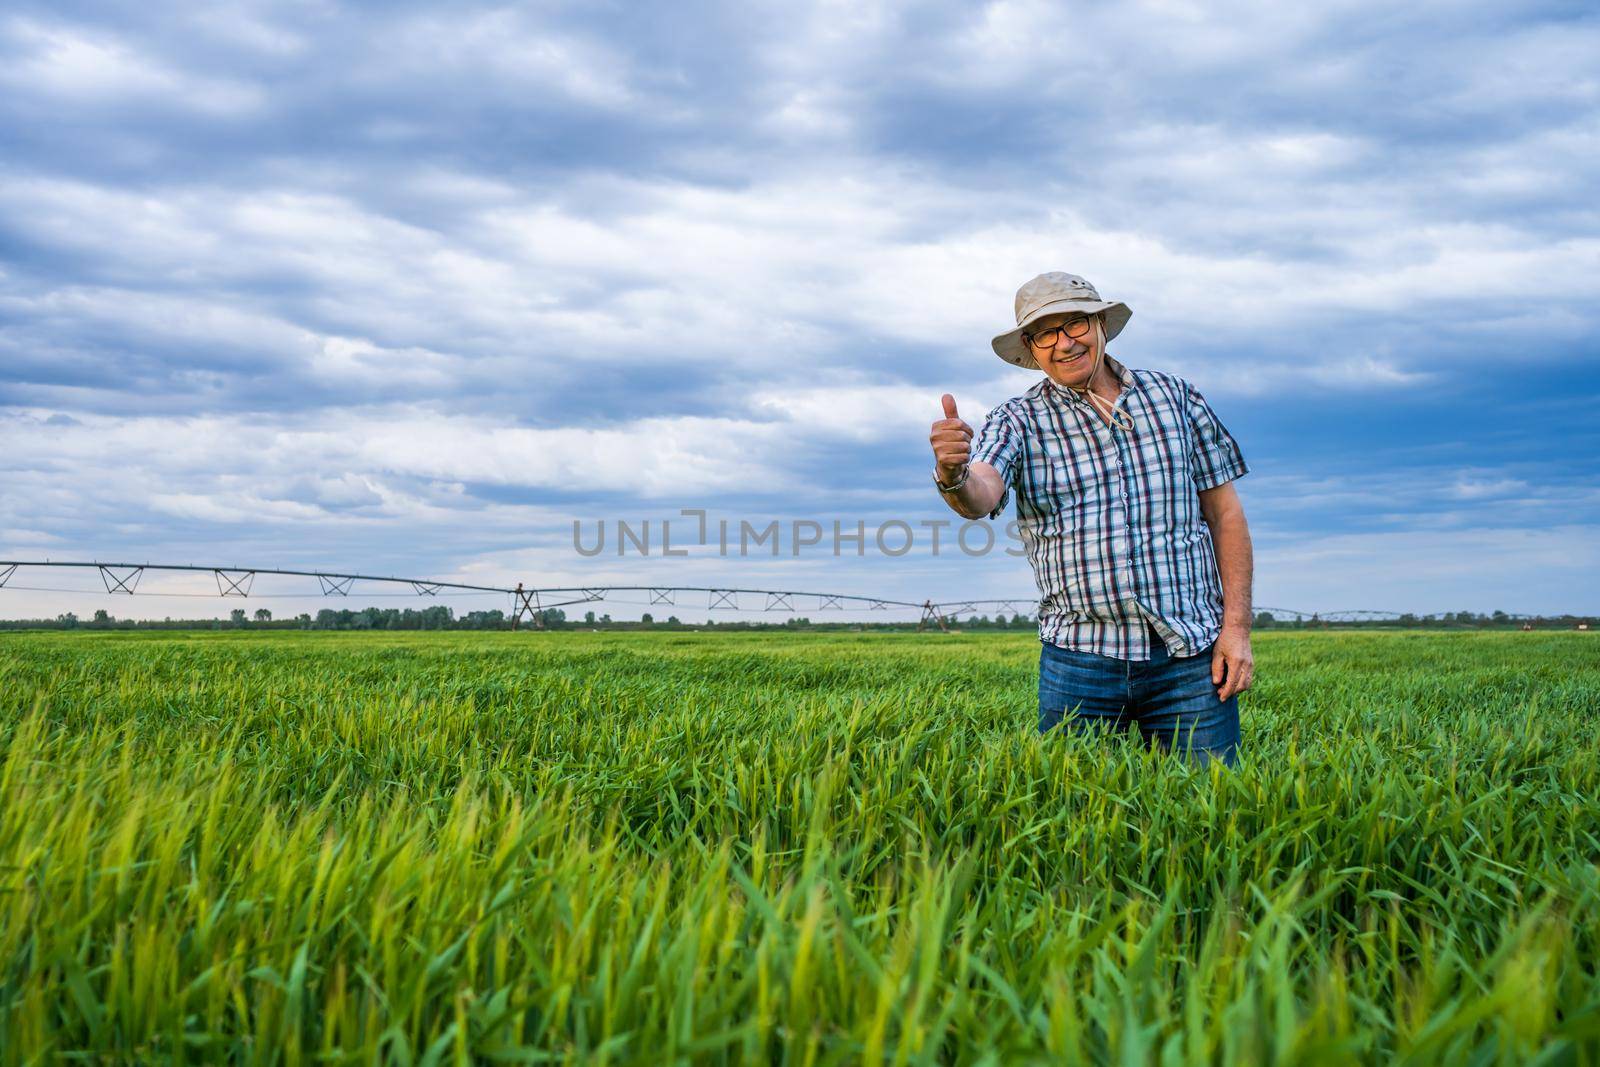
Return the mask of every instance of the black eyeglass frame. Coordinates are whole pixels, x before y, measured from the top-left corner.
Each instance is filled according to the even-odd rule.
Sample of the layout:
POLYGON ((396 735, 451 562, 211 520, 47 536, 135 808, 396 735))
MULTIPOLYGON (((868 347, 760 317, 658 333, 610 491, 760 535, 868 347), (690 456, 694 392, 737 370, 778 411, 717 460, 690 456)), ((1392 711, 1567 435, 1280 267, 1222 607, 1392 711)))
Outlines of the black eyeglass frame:
POLYGON ((1075 340, 1087 335, 1094 316, 1090 315, 1080 316, 1041 330, 1036 333, 1024 333, 1023 336, 1030 346, 1046 348, 1053 347, 1059 339, 1054 337, 1047 343, 1042 344, 1036 339, 1046 334, 1053 334, 1059 331, 1065 331, 1068 337, 1075 340), (1075 326, 1081 323, 1083 327, 1079 332, 1074 333, 1069 327, 1075 326))

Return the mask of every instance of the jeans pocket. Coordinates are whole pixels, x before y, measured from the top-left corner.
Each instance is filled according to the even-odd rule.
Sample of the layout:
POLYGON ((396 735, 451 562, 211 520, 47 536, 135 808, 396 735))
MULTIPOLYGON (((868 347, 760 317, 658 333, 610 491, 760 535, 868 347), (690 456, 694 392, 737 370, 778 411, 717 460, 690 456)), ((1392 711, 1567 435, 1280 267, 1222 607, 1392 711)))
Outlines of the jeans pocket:
POLYGON ((1085 694, 1100 694, 1120 684, 1124 678, 1120 661, 1090 653, 1062 648, 1042 642, 1039 682, 1041 704, 1060 699, 1074 701, 1085 694))

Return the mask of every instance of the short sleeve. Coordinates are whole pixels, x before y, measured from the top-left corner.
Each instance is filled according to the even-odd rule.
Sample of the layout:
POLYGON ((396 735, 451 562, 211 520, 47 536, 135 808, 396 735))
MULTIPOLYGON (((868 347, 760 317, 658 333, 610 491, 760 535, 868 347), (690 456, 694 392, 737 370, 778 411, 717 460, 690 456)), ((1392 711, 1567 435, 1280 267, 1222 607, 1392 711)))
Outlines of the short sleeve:
POLYGON ((1210 489, 1235 479, 1250 472, 1238 444, 1194 385, 1186 383, 1186 404, 1194 446, 1193 478, 1198 490, 1210 489))
POLYGON ((969 454, 969 462, 984 462, 993 467, 1000 476, 1006 487, 994 509, 988 515, 993 520, 1001 515, 1009 502, 1021 448, 1021 433, 1013 417, 1003 405, 990 411, 981 430, 976 436, 969 454))

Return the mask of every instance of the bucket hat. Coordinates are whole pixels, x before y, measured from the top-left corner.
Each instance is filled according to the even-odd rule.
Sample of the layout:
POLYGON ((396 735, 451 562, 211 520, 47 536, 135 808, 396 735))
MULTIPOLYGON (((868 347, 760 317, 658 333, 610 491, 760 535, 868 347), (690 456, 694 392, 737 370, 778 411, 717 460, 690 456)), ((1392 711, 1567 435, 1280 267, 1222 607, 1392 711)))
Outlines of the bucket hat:
POLYGON ((1007 362, 1026 369, 1040 370, 1023 335, 1033 323, 1046 316, 1061 313, 1105 314, 1105 334, 1107 342, 1117 336, 1132 315, 1126 303, 1102 300, 1094 286, 1081 276, 1052 270, 1038 275, 1018 289, 1015 300, 1016 328, 993 338, 992 347, 998 356, 1007 362))

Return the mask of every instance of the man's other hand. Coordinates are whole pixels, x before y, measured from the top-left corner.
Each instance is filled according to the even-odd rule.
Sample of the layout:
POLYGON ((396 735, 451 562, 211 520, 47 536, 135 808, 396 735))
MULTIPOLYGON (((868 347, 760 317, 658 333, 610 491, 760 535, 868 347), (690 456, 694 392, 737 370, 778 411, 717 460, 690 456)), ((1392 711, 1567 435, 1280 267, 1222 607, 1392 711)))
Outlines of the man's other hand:
POLYGON ((1253 680, 1253 656, 1248 632, 1224 627, 1214 645, 1212 665, 1212 679, 1217 688, 1219 702, 1224 702, 1230 697, 1249 689, 1253 680))
POLYGON ((932 423, 930 438, 940 482, 947 484, 955 481, 970 460, 970 443, 973 436, 973 429, 958 416, 955 399, 949 393, 942 396, 944 418, 932 423))

